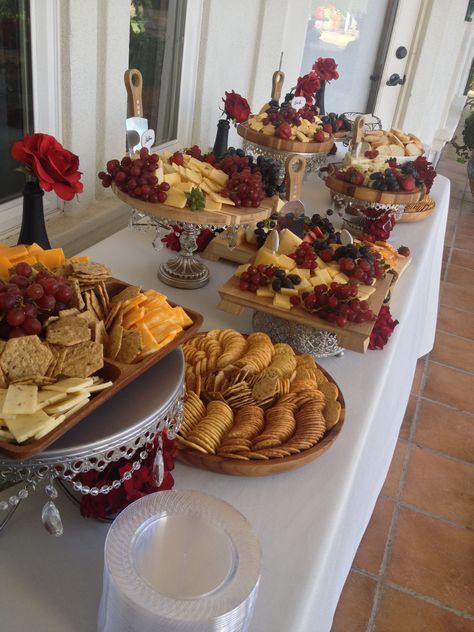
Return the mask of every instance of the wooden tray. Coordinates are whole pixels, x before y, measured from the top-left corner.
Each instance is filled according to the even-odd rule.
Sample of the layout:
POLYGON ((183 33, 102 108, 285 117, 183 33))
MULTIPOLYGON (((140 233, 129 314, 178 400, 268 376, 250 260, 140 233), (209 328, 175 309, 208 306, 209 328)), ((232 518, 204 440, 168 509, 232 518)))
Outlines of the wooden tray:
POLYGON ((343 166, 342 163, 332 163, 331 170, 325 181, 326 186, 334 192, 343 194, 364 202, 370 202, 384 204, 408 204, 418 202, 425 194, 425 186, 417 187, 413 192, 407 192, 399 191, 395 192, 391 191, 383 191, 363 186, 357 186, 348 182, 336 178, 333 172, 343 166))
MULTIPOLYGON (((104 379, 113 381, 113 386, 98 393, 92 397, 89 403, 50 432, 39 440, 17 444, 0 441, 0 452, 12 459, 27 459, 37 454, 43 450, 127 385, 139 377, 145 372, 196 333, 202 324, 203 320, 202 314, 184 307, 186 313, 192 319, 193 324, 181 333, 170 343, 155 353, 151 354, 136 364, 124 364, 114 360, 104 359, 104 367, 96 373, 104 379)), ((106 285, 110 298, 130 284, 116 280, 110 280, 106 285)), ((167 302, 172 306, 177 305, 171 301, 167 302)))
MULTIPOLYGON (((339 346, 358 352, 364 353, 368 349, 369 340, 375 321, 360 323, 348 323, 345 328, 338 327, 310 313, 301 307, 293 307, 289 312, 274 306, 271 297, 260 297, 253 293, 239 289, 239 280, 233 275, 219 291, 221 300, 217 307, 232 314, 238 315, 246 308, 265 312, 280 318, 319 330, 329 331, 336 334, 339 346)), ((377 291, 367 300, 374 314, 378 313, 394 279, 393 274, 389 273, 384 278, 377 281, 375 286, 377 291)))
POLYGON ((221 211, 204 211, 206 210, 192 211, 190 208, 180 209, 163 204, 146 202, 129 196, 118 190, 114 182, 111 189, 119 199, 128 205, 142 211, 148 215, 161 218, 165 218, 173 221, 216 226, 237 225, 257 222, 268 218, 272 212, 272 198, 266 198, 267 204, 261 207, 255 208, 249 208, 245 207, 237 208, 233 206, 224 204, 221 211))
MULTIPOLYGON (((239 476, 267 476, 296 469, 305 465, 318 457, 326 451, 336 439, 342 428, 345 416, 345 402, 339 386, 338 388, 339 394, 337 400, 341 405, 341 414, 338 423, 330 429, 321 441, 311 448, 300 453, 286 457, 263 460, 242 461, 209 454, 204 454, 190 448, 178 447, 177 459, 183 462, 199 468, 223 474, 239 476)), ((319 369, 324 373, 328 380, 338 386, 333 379, 322 367, 318 365, 319 369)))
POLYGON ((237 132, 240 136, 253 143, 273 149, 277 151, 284 151, 303 154, 306 153, 322 153, 326 154, 331 150, 334 143, 334 137, 332 136, 326 141, 320 143, 314 142, 310 142, 306 143, 298 141, 281 139, 276 136, 270 136, 249 128, 246 123, 237 125, 237 132))
POLYGON ((432 215, 434 208, 432 208, 425 211, 407 213, 403 213, 401 217, 398 221, 398 223, 404 223, 417 222, 422 220, 432 215))

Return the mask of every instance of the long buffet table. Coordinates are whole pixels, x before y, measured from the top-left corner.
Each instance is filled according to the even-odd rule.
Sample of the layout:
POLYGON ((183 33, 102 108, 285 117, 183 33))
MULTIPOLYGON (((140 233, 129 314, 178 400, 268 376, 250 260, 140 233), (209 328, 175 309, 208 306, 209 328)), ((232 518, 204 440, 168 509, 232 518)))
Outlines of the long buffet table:
MULTIPOLYGON (((410 246, 413 260, 394 290, 390 310, 400 322, 385 350, 361 354, 346 351, 342 358, 327 358, 320 362, 342 388, 347 408, 344 429, 329 451, 301 469, 265 478, 232 477, 199 470, 178 463, 174 472, 176 489, 197 489, 222 498, 242 512, 255 528, 263 549, 263 573, 255 614, 250 627, 251 632, 328 632, 344 582, 388 471, 411 388, 417 359, 431 350, 434 341, 442 253, 449 202, 449 180, 439 175, 431 194, 438 204, 432 217, 416 224, 399 224, 392 233, 392 244, 410 246)), ((0 535, 1 564, 0 595, 1 629, 10 632, 89 632, 94 631, 102 584, 103 548, 109 525, 81 518, 76 507, 62 495, 58 500, 66 533, 59 539, 49 537, 38 518, 45 497, 40 491, 20 506, 8 527, 0 535)), ((171 254, 165 249, 156 254, 151 245, 151 235, 125 229, 85 251, 95 260, 108 264, 118 278, 164 291, 173 300, 203 313, 204 328, 229 327, 251 332, 251 311, 237 317, 216 309, 218 288, 231 275, 235 265, 227 262, 211 263, 211 283, 198 291, 179 290, 162 285, 156 277, 157 265, 171 254)), ((308 214, 330 206, 328 191, 315 178, 305 186, 303 199, 308 214)))

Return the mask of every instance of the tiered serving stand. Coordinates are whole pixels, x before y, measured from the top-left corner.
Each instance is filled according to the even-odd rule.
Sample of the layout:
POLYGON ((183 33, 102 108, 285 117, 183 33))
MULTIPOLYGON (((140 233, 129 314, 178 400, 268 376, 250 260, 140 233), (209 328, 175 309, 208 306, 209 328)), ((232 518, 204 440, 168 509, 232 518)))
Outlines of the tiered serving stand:
POLYGON ((188 208, 180 209, 162 204, 154 204, 133 198, 121 192, 113 185, 113 189, 118 198, 127 204, 132 208, 131 221, 132 226, 139 229, 152 227, 156 227, 156 235, 153 242, 154 246, 164 230, 169 231, 176 225, 182 230, 179 239, 181 249, 177 255, 159 266, 158 271, 158 278, 166 284, 174 287, 186 289, 195 289, 206 285, 209 280, 209 270, 197 255, 197 237, 203 228, 216 229, 228 229, 229 239, 232 240, 232 234, 239 226, 243 226, 266 219, 272 214, 272 205, 271 200, 267 207, 249 208, 238 208, 228 205, 223 205, 222 211, 207 211, 203 210, 193 211, 188 208))
POLYGON ((108 493, 120 487, 125 480, 129 480, 154 448, 154 441, 158 436, 158 447, 154 461, 153 470, 156 485, 160 486, 164 475, 161 436, 165 430, 170 439, 175 437, 182 419, 184 390, 184 358, 180 348, 174 351, 118 393, 44 451, 27 459, 11 459, 0 454, 0 484, 22 484, 21 488, 11 494, 8 500, 0 500, 0 513, 6 512, 0 523, 0 529, 6 525, 19 504, 43 482, 47 500, 42 511, 42 522, 48 532, 56 536, 62 535, 63 527, 59 511, 55 503, 58 494, 54 482, 63 483, 79 494, 95 496, 108 493), (109 485, 88 487, 76 479, 78 475, 91 471, 102 472, 109 464, 125 458, 131 462, 131 469, 109 485))

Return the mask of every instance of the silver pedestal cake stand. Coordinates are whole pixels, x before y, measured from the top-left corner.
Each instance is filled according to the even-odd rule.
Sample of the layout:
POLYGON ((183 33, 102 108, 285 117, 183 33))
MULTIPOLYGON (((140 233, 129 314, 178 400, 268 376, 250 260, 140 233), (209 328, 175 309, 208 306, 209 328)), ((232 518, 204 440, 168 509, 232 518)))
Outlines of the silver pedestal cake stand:
POLYGON ((184 390, 184 358, 180 349, 176 349, 157 364, 106 402, 43 452, 26 460, 15 460, 0 456, 0 484, 22 484, 21 488, 5 500, 0 500, 0 529, 6 525, 19 504, 43 482, 47 500, 42 511, 42 522, 48 532, 56 536, 62 535, 63 527, 59 511, 54 501, 58 494, 54 481, 67 484, 78 494, 95 496, 106 494, 119 487, 137 471, 152 449, 154 440, 158 436, 158 447, 153 465, 153 472, 156 485, 160 486, 164 475, 164 466, 161 448, 161 433, 166 430, 170 440, 175 437, 182 419, 184 390), (131 469, 109 485, 98 487, 88 487, 77 480, 77 476, 92 470, 102 472, 110 463, 126 458, 132 465, 131 469))
POLYGON ((327 164, 327 153, 301 153, 281 150, 277 150, 272 148, 257 144, 245 139, 243 139, 242 147, 244 152, 257 157, 261 155, 267 159, 278 160, 281 166, 279 176, 282 180, 285 176, 285 164, 288 156, 295 154, 303 156, 306 161, 306 173, 315 173, 327 164))

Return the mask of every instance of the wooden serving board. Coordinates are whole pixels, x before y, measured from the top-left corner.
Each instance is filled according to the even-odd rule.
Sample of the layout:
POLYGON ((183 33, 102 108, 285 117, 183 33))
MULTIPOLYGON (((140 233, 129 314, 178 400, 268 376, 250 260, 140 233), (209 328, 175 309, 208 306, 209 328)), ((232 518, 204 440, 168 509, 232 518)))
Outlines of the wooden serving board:
POLYGON ((334 143, 333 135, 326 141, 320 143, 314 142, 306 142, 280 139, 279 137, 267 135, 249 128, 246 123, 237 125, 237 132, 240 136, 253 143, 279 151, 283 151, 302 154, 307 153, 327 153, 331 150, 334 143))
MULTIPOLYGON (((364 202, 370 202, 384 204, 401 204, 405 205, 417 202, 425 195, 425 186, 417 187, 413 192, 396 191, 382 191, 368 187, 355 185, 337 178, 331 172, 325 179, 326 186, 334 192, 343 194, 364 202)), ((342 163, 333 163, 330 168, 336 170, 342 167, 342 163)))
MULTIPOLYGON (((345 402, 339 387, 337 400, 341 405, 341 412, 339 420, 327 433, 321 441, 311 448, 294 455, 266 460, 257 460, 243 461, 210 454, 205 454, 189 448, 179 447, 177 455, 178 460, 196 467, 218 473, 239 476, 266 476, 293 470, 303 466, 322 455, 334 442, 342 429, 345 416, 345 402)), ((337 385, 333 378, 318 364, 319 369, 325 374, 329 381, 337 385)))
MULTIPOLYGON (((20 444, 16 444, 0 441, 0 452, 12 459, 27 459, 41 452, 92 412, 130 383, 136 379, 175 349, 196 333, 202 325, 203 319, 202 314, 184 307, 186 313, 192 319, 193 324, 183 331, 170 343, 155 353, 149 355, 140 362, 133 364, 124 364, 114 360, 104 359, 104 367, 96 373, 106 381, 113 380, 113 385, 109 388, 99 392, 92 396, 89 403, 42 438, 20 444)), ((125 288, 130 284, 118 280, 112 280, 106 283, 110 298, 125 288)), ((171 301, 167 302, 172 306, 177 305, 171 301)))
POLYGON ((221 211, 204 211, 206 210, 193 211, 188 208, 181 209, 169 206, 165 204, 146 202, 129 196, 117 189, 116 185, 112 184, 112 189, 116 196, 123 202, 132 207, 142 211, 146 214, 152 216, 180 222, 185 222, 193 224, 198 224, 220 226, 246 224, 256 222, 267 219, 272 212, 271 198, 267 198, 270 202, 266 205, 258 208, 236 207, 224 204, 221 211))
MULTIPOLYGON (((354 323, 349 321, 345 328, 338 327, 310 313, 301 307, 294 307, 288 311, 274 306, 272 297, 260 297, 250 291, 243 291, 239 289, 239 279, 233 275, 219 291, 220 301, 217 307, 227 312, 238 315, 246 308, 271 314, 280 318, 319 330, 329 331, 336 334, 339 346, 358 352, 363 353, 367 350, 374 322, 354 323)), ((377 291, 368 299, 369 307, 377 315, 395 277, 389 273, 384 278, 377 281, 375 286, 377 291)))

